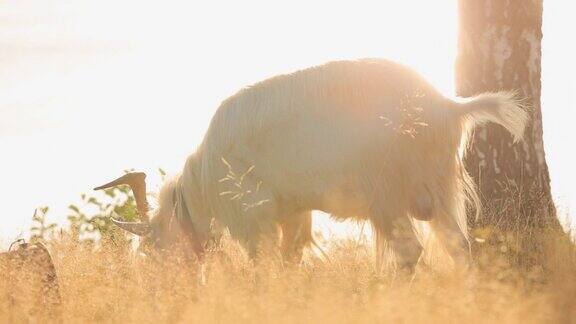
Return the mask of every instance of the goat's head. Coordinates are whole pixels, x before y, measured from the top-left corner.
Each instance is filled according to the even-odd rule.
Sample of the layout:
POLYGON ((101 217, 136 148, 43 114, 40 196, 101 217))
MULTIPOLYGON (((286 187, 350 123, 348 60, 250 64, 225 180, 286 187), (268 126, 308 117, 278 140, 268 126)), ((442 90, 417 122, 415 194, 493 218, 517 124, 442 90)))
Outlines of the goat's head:
POLYGON ((131 189, 135 198, 136 206, 140 218, 140 222, 126 222, 112 217, 112 222, 119 227, 131 233, 141 237, 140 251, 159 251, 171 249, 176 243, 182 243, 194 233, 187 233, 187 235, 183 235, 183 229, 180 225, 176 213, 176 197, 177 179, 169 181, 163 186, 159 194, 158 207, 151 212, 147 199, 146 188, 146 174, 141 172, 132 172, 124 175, 110 182, 93 189, 98 190, 112 188, 121 185, 128 185, 131 189))

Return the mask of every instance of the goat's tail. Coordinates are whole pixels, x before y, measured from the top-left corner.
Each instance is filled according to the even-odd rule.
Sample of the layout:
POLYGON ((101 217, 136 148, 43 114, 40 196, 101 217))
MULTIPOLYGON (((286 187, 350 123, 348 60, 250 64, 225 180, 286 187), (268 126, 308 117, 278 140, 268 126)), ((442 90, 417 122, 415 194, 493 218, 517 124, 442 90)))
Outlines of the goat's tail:
POLYGON ((499 91, 501 92, 485 93, 473 97, 464 99, 456 104, 455 108, 458 114, 469 120, 474 124, 484 123, 488 121, 498 123, 507 129, 513 135, 515 142, 522 138, 530 117, 528 111, 527 106, 523 105, 522 100, 517 96, 516 92, 506 91, 499 91))

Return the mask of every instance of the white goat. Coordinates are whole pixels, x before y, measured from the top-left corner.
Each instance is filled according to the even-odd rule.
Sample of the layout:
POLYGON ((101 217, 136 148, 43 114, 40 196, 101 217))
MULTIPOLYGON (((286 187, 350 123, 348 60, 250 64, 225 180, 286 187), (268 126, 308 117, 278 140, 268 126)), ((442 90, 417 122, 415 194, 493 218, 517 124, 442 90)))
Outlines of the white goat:
POLYGON ((164 185, 160 195, 158 208, 149 223, 143 173, 129 174, 97 189, 130 183, 134 191, 143 223, 114 222, 130 232, 147 236, 156 246, 164 248, 176 239, 178 231, 185 233, 199 255, 212 236, 212 221, 228 228, 231 236, 244 244, 252 257, 256 256, 260 248, 281 237, 281 250, 286 259, 299 260, 304 247, 312 242, 311 210, 322 210, 336 219, 367 220, 373 225, 379 254, 389 265, 414 265, 420 256, 421 246, 427 261, 439 260, 435 256, 448 254, 456 263, 466 261, 468 248, 466 218, 468 202, 478 213, 480 209, 473 182, 466 172, 462 162, 470 132, 477 122, 492 121, 504 126, 517 139, 522 137, 529 116, 511 92, 488 93, 457 102, 444 97, 419 75, 407 67, 386 60, 366 59, 354 61, 338 61, 272 78, 243 89, 223 102, 215 114, 203 142, 195 153, 190 155, 180 176, 164 185))

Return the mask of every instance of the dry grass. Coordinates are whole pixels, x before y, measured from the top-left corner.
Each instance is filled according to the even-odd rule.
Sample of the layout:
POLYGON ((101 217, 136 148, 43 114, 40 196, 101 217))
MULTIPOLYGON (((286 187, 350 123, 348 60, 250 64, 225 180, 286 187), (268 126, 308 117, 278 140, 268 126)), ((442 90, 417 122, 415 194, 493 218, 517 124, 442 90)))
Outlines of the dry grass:
MULTIPOLYGON (((327 262, 309 254, 301 267, 284 268, 272 257, 266 259, 258 269, 254 269, 241 250, 232 244, 225 246, 219 257, 214 257, 208 261, 208 278, 205 286, 199 285, 194 268, 177 257, 170 258, 162 264, 137 256, 111 244, 97 249, 64 236, 53 240, 49 244, 59 277, 62 299, 62 321, 68 323, 109 322, 151 322, 304 323, 348 323, 355 322, 384 323, 440 322, 444 323, 485 322, 561 323, 576 322, 576 254, 573 246, 568 242, 553 235, 541 234, 548 254, 547 263, 543 266, 518 267, 510 265, 501 243, 482 246, 478 250, 478 264, 467 273, 445 275, 422 273, 410 285, 409 278, 374 273, 369 250, 352 240, 335 242, 328 252, 331 260, 327 262)), ((25 305, 15 304, 0 285, 0 323, 47 322, 55 319, 35 318, 27 313, 25 305)), ((16 301, 25 304, 27 299, 21 298, 16 301)))

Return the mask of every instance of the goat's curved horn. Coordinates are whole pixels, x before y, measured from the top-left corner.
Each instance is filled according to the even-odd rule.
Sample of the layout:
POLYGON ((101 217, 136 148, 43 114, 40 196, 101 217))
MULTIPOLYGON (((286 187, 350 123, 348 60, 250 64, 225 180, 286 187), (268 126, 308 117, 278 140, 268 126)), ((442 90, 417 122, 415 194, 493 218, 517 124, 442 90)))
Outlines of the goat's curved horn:
POLYGON ((108 183, 98 187, 94 188, 94 190, 98 190, 105 189, 113 187, 120 185, 129 185, 133 192, 135 198, 136 204, 137 209, 141 218, 145 222, 149 221, 148 213, 149 211, 149 207, 146 196, 146 174, 142 172, 132 172, 124 175, 108 183))
POLYGON ((133 234, 140 236, 144 236, 148 234, 151 230, 149 223, 141 222, 126 222, 118 220, 113 217, 111 217, 111 221, 116 225, 121 228, 133 234))

